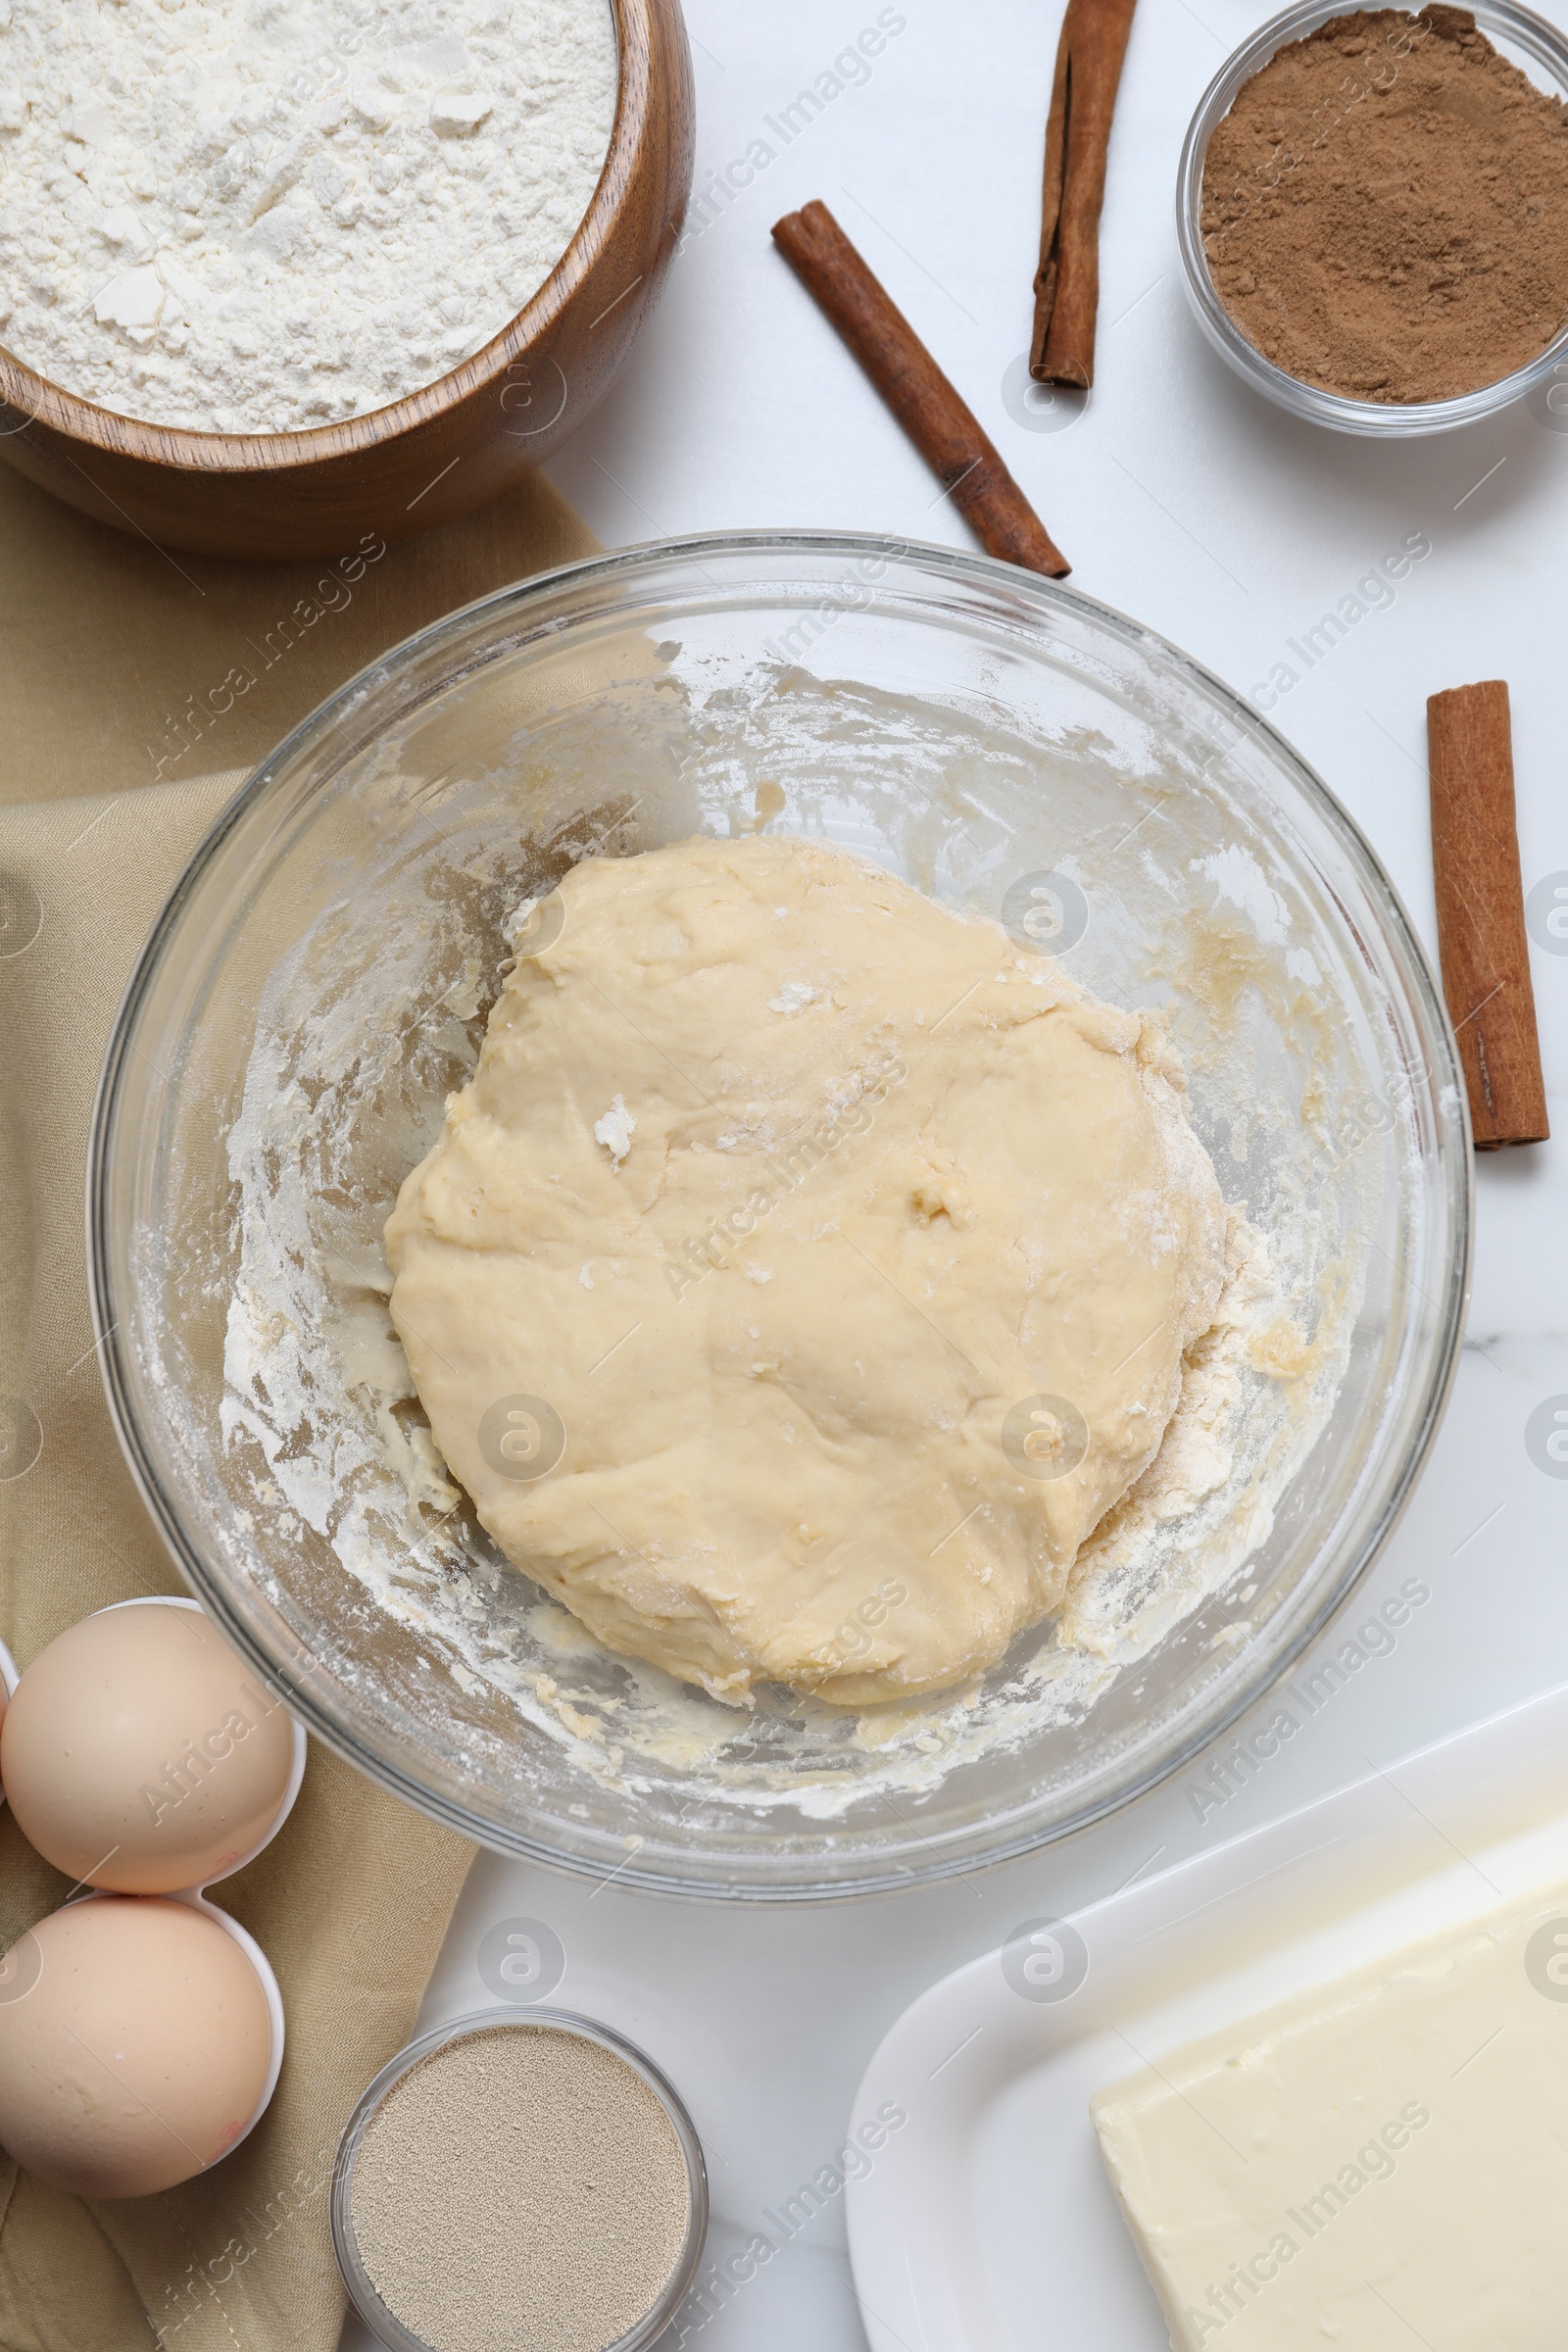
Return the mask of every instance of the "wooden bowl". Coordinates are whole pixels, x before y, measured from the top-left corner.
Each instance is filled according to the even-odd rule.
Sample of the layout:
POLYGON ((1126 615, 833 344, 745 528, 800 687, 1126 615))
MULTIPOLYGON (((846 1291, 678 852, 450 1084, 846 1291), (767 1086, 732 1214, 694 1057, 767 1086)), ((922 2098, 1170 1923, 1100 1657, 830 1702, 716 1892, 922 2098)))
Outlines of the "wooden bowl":
POLYGON ((693 169, 694 108, 690 60, 678 0, 611 0, 619 46, 619 87, 608 157, 590 206, 560 263, 532 300, 488 345, 433 383, 376 411, 335 424, 270 435, 199 432, 128 419, 58 388, 0 350, 0 454, 34 481, 97 519, 164 545, 217 556, 280 560, 352 551, 368 533, 391 541, 448 520, 492 500, 561 446, 612 379, 656 300, 683 220, 693 169))

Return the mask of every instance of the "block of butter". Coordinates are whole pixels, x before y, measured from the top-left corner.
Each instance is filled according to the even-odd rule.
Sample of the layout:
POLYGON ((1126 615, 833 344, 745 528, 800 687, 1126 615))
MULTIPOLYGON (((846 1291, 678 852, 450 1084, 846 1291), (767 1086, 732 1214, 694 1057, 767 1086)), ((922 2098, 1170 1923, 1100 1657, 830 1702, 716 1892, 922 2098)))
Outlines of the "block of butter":
POLYGON ((1568 1887, 1557 1888, 1298 1997, 1234 2029, 1187 2046, 1096 2097, 1091 2107, 1106 2167, 1180 2352, 1219 2345, 1240 2352, 1561 2352, 1568 2343, 1568 1887))

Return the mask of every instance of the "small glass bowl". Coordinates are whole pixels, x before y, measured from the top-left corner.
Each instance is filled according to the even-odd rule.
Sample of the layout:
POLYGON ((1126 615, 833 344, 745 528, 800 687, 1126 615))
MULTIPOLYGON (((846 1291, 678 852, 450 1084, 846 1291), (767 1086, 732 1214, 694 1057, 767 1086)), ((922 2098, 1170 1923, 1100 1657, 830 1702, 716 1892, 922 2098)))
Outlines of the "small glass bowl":
POLYGON ((680 2255, 655 2302, 630 2330, 604 2348, 604 2352, 642 2352, 668 2325, 688 2291, 702 2256, 709 2221, 709 2190, 701 2143, 687 2110, 663 2074, 646 2055, 608 2027, 570 2012, 532 2008, 473 2011, 415 2038, 393 2057, 367 2087, 346 2126, 334 2161, 329 2196, 329 2220, 335 2255, 351 2301, 362 2322, 393 2352, 432 2352, 383 2301, 363 2263, 354 2227, 352 2193, 356 2161, 368 2128, 396 2084, 426 2057, 473 2034, 515 2029, 551 2030, 594 2042, 619 2058, 650 2086, 666 2114, 685 2157, 689 2196, 688 2225, 680 2255))
MULTIPOLYGON (((1323 389, 1278 368, 1248 339, 1219 297, 1209 272, 1200 224, 1203 171, 1210 138, 1243 88, 1283 47, 1309 35, 1332 19, 1387 7, 1388 0, 1304 0, 1265 24, 1229 58, 1204 92, 1187 133, 1178 170, 1177 231, 1187 285, 1200 324, 1214 347, 1244 379, 1293 415, 1336 430, 1371 436, 1414 438, 1467 425, 1515 402, 1550 376, 1568 346, 1568 319, 1554 340, 1524 367, 1468 394, 1441 401, 1396 404, 1353 399, 1323 389)), ((1465 0, 1477 26, 1504 56, 1542 81, 1557 96, 1568 100, 1568 41, 1554 25, 1514 0, 1465 0)))

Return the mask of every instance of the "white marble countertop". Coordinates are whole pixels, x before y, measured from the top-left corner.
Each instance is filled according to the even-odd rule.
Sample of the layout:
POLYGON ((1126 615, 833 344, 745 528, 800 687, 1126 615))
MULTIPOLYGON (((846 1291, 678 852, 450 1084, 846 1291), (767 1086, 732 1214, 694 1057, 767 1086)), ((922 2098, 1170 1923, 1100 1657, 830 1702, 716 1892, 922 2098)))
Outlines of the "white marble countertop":
MULTIPOLYGON (((1250 0, 1144 0, 1134 29, 1115 128, 1103 227, 1100 380, 1086 413, 1054 431, 1015 411, 1031 309, 1042 141, 1059 14, 1015 1, 794 0, 787 10, 687 0, 699 89, 698 184, 749 158, 677 259, 662 307, 620 381, 553 466, 554 477, 610 546, 712 527, 851 526, 963 544, 964 528, 768 242, 771 220, 812 196, 827 202, 967 397, 1074 564, 1074 584, 1151 624, 1246 692, 1386 554, 1422 532, 1433 550, 1270 713, 1357 817, 1433 947, 1424 698, 1442 686, 1501 674, 1511 686, 1526 890, 1568 868, 1568 806, 1558 733, 1568 584, 1568 419, 1524 406, 1448 437, 1376 445, 1293 422, 1232 378, 1189 318, 1172 224, 1178 149, 1198 97, 1226 54, 1271 11, 1250 0), (844 84, 791 139, 775 126, 823 74, 844 84), (834 63, 879 21, 890 36, 865 73, 834 63)), ((1482 1159, 1471 1336, 1438 1448, 1401 1528, 1321 1650, 1332 1653, 1408 1577, 1432 1595, 1236 1797, 1204 1809, 1180 1778, 1092 1831, 1026 1861, 906 1896, 780 1913, 663 1901, 487 1856, 475 1867, 426 2000, 425 2023, 487 2001, 476 1953, 488 1928, 518 1917, 546 1922, 566 1955, 558 2000, 615 2025, 651 2052, 686 2096, 708 2150, 714 2198, 710 2257, 732 2254, 838 2147, 855 2082, 882 2033, 916 1992, 1033 1915, 1059 1914, 1568 1677, 1568 1463, 1549 1475, 1526 1450, 1528 1416, 1568 1386, 1568 1141, 1482 1159)), ((668 2338, 715 2352, 846 2352, 863 2345, 844 2246, 841 2198, 826 2208, 710 2321, 695 2307, 668 2338)), ((1568 1130, 1568 955, 1540 925, 1535 979, 1553 1118, 1568 1130)))

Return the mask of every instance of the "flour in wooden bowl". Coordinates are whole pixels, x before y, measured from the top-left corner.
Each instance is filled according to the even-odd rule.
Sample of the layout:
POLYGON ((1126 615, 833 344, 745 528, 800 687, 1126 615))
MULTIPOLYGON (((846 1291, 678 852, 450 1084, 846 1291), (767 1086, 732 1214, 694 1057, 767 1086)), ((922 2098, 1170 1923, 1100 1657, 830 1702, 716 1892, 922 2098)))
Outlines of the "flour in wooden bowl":
POLYGON ((608 154, 617 89, 616 35, 606 0, 189 0, 124 7, 116 0, 0 0, 0 345, 51 382, 119 414, 172 426, 228 433, 275 433, 359 416, 432 383, 491 340, 545 283, 585 214, 608 154))

